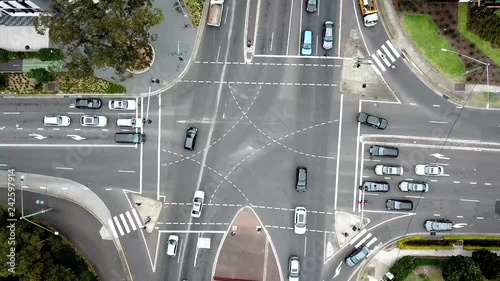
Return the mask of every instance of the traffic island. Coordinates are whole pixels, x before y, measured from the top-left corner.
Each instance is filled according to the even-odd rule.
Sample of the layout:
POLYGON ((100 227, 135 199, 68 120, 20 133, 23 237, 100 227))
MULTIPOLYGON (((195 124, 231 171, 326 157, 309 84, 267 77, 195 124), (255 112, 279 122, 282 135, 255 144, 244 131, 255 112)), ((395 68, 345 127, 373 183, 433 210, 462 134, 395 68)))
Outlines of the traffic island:
POLYGON ((267 232, 255 213, 250 207, 244 207, 238 213, 224 236, 217 255, 215 267, 214 281, 261 281, 281 281, 280 274, 273 244, 267 232))

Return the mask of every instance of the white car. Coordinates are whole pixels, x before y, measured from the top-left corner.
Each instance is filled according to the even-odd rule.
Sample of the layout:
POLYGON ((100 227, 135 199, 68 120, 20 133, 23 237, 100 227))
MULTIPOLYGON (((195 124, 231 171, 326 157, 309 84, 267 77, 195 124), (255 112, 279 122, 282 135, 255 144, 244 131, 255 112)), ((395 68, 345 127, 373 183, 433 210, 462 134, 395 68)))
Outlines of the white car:
POLYGON ((403 175, 403 167, 399 166, 381 165, 376 165, 374 170, 376 175, 390 175, 399 176, 403 175))
POLYGON ((82 115, 80 121, 82 126, 93 127, 106 127, 107 123, 107 118, 106 116, 88 115, 82 115))
POLYGON ((141 128, 143 124, 142 120, 139 118, 132 117, 130 118, 121 118, 117 119, 117 126, 120 127, 139 128, 141 128))
POLYGON ((58 115, 51 115, 47 116, 44 116, 44 125, 47 126, 58 126, 62 127, 69 126, 71 122, 71 121, 70 117, 66 116, 58 115))
POLYGON ((199 190, 197 190, 194 195, 193 200, 192 208, 191 212, 191 216, 195 218, 199 218, 201 215, 203 208, 204 201, 205 197, 205 193, 203 191, 199 190))
POLYGON ((291 256, 289 259, 289 276, 288 280, 291 281, 299 281, 300 271, 300 265, 299 258, 296 256, 291 256))
POLYGON ((306 208, 302 207, 297 207, 295 208, 294 225, 294 232, 297 234, 305 234, 306 230, 306 225, 307 213, 306 208))
POLYGON ((176 255, 178 246, 179 238, 177 235, 171 234, 173 235, 170 235, 167 241, 167 255, 172 257, 176 255))
POLYGON ((415 173, 418 175, 431 176, 442 176, 444 173, 444 169, 442 166, 434 165, 418 164, 420 165, 416 165, 415 169, 415 173))
POLYGON ((110 100, 108 106, 109 104, 109 109, 116 110, 135 110, 137 106, 136 101, 137 100, 129 99, 127 100, 110 100))

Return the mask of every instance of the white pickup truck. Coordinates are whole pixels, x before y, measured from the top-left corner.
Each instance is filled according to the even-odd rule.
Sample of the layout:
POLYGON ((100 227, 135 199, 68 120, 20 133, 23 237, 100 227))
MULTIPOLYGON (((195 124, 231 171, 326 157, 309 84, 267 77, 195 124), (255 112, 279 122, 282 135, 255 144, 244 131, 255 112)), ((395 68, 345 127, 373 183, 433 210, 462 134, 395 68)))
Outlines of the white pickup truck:
POLYGON ((139 128, 143 127, 143 123, 141 119, 139 118, 132 117, 130 118, 121 118, 117 119, 117 126, 120 127, 139 128))
POLYGON ((223 13, 223 6, 224 0, 210 0, 210 5, 208 15, 207 25, 217 27, 221 26, 220 25, 223 13))

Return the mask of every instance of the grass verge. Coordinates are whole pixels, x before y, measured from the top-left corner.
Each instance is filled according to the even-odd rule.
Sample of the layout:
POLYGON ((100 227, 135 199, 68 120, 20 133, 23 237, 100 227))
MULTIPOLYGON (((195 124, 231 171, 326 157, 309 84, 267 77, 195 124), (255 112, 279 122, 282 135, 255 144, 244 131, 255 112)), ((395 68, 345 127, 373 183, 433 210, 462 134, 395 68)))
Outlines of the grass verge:
POLYGON ((403 281, 444 281, 443 277, 442 276, 442 269, 441 267, 433 266, 422 266, 417 268, 412 272, 408 275, 408 277, 403 281))
POLYGON ((412 280, 412 281, 417 279, 407 279, 417 268, 426 266, 430 266, 440 268, 443 266, 445 259, 437 258, 423 258, 410 256, 406 256, 396 261, 396 262, 389 270, 395 277, 395 281, 412 280))
POLYGON ((451 50, 452 48, 445 38, 439 35, 437 27, 429 16, 408 14, 403 16, 403 26, 406 32, 416 45, 424 57, 442 74, 456 81, 463 81, 463 77, 462 75, 465 71, 465 67, 456 54, 449 52, 444 52, 440 49, 445 48, 451 50))
POLYGON ((476 45, 481 51, 498 65, 500 65, 500 48, 493 49, 490 42, 482 40, 481 38, 473 33, 468 31, 467 28, 468 13, 469 9, 468 3, 459 3, 458 8, 458 29, 461 34, 468 40, 476 45))
POLYGON ((183 0, 183 2, 186 8, 191 19, 192 23, 194 27, 198 27, 199 26, 202 14, 204 2, 204 0, 183 0))

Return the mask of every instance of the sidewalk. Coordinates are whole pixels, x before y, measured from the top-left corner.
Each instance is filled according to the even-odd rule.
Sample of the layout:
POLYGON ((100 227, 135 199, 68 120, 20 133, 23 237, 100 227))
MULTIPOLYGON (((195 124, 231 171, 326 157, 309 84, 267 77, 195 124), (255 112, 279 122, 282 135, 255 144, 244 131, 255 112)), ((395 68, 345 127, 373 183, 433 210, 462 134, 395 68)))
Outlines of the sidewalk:
POLYGON ((244 207, 236 216, 227 233, 225 234, 217 255, 215 272, 213 281, 227 281, 231 280, 236 281, 280 281, 280 274, 274 250, 264 228, 258 219, 254 211, 248 207, 244 207))
MULTIPOLYGON (((383 277, 389 270, 396 261, 405 256, 415 256, 438 257, 444 257, 460 255, 469 257, 472 255, 472 251, 463 250, 462 246, 456 246, 454 250, 401 250, 396 246, 396 242, 394 242, 389 244, 386 248, 380 250, 372 257, 360 272, 366 273, 367 279, 369 281, 377 281, 382 280, 383 277)), ((500 254, 500 251, 491 251, 499 254, 500 254)))
MULTIPOLYGON (((207 5, 205 5, 200 25, 197 29, 193 28, 188 16, 178 12, 173 8, 175 0, 168 0, 164 1, 154 1, 152 7, 161 9, 165 18, 161 23, 150 30, 150 34, 157 34, 157 40, 151 43, 154 49, 155 59, 153 64, 150 69, 141 74, 136 74, 131 78, 122 82, 116 81, 127 88, 127 95, 147 95, 149 86, 152 86, 151 93, 158 93, 167 89, 179 78, 186 72, 195 56, 205 25, 207 5), (156 78, 160 80, 161 85, 153 84, 150 83, 152 78, 156 78), (179 61, 179 55, 173 54, 178 52, 182 53, 183 61, 179 61), (184 24, 189 24, 189 27, 184 28, 184 24)), ((95 75, 114 82, 111 78, 115 76, 113 69, 96 71, 95 75)))
MULTIPOLYGON (((474 93, 490 92, 493 93, 500 93, 500 86, 494 85, 476 85, 456 83, 443 77, 423 58, 410 40, 406 37, 398 15, 391 1, 378 1, 380 14, 379 15, 393 45, 401 51, 413 71, 426 85, 445 98, 450 98, 459 103, 464 103, 464 94, 468 94, 473 90, 474 93)), ((488 106, 484 106, 481 108, 488 108, 488 106)))

